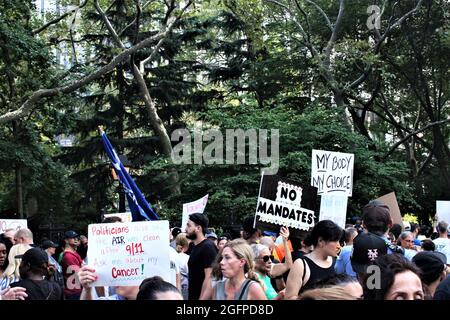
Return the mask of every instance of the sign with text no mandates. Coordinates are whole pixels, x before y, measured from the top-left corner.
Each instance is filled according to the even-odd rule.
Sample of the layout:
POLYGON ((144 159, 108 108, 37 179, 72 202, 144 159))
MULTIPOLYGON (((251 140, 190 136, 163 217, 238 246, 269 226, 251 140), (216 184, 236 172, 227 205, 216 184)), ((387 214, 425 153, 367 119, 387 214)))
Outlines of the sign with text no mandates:
POLYGON ((301 231, 307 231, 313 227, 316 220, 316 216, 314 211, 317 192, 317 188, 309 186, 302 187, 284 178, 274 175, 262 175, 261 182, 255 217, 255 225, 257 229, 278 232, 281 226, 286 226, 290 228, 290 232, 293 237, 298 237, 301 231))
POLYGON ((157 275, 162 277, 165 281, 170 281, 169 240, 169 222, 165 220, 151 221, 120 223, 96 224, 89 225, 88 230, 89 245, 88 250, 88 257, 89 265, 93 267, 96 271, 98 278, 93 284, 93 286, 134 286, 138 285, 146 278, 157 275))

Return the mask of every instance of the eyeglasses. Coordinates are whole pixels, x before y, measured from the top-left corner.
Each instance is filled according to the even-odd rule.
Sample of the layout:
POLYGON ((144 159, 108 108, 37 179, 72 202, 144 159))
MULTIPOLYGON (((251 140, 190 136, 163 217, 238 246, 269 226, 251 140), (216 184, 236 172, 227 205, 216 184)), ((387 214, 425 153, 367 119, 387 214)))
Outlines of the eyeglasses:
POLYGON ((273 261, 274 260, 274 256, 272 255, 268 256, 270 255, 266 255, 262 257, 258 257, 257 259, 261 259, 265 262, 268 262, 269 260, 273 261))

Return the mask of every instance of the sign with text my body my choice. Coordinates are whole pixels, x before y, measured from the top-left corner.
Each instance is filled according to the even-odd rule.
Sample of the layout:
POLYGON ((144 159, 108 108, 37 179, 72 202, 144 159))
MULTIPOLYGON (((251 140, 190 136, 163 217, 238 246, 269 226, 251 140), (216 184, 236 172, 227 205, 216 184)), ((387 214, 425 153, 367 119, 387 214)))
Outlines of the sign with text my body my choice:
POLYGON ((169 238, 169 222, 164 220, 152 221, 121 223, 95 224, 89 225, 88 230, 89 245, 88 252, 88 257, 89 265, 95 269, 98 275, 98 279, 93 284, 93 286, 137 286, 146 278, 157 275, 162 277, 165 281, 170 281, 169 238))
POLYGON ((352 195, 353 177, 354 154, 343 153, 317 150, 312 150, 312 161, 311 186, 318 187, 318 195, 326 194, 343 195, 350 197, 352 195))

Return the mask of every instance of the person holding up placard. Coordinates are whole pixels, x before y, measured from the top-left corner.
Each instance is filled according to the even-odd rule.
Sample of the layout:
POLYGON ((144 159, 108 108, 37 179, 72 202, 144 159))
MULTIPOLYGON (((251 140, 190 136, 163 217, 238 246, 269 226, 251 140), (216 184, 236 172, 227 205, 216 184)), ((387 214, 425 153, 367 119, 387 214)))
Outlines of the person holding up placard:
POLYGON ((287 280, 285 299, 297 299, 299 293, 310 287, 313 287, 315 283, 335 275, 334 265, 336 260, 336 257, 340 249, 339 241, 343 233, 342 229, 332 221, 328 220, 322 220, 315 225, 305 242, 310 243, 314 246, 314 250, 302 258, 295 261, 287 280))
POLYGON ((283 240, 286 261, 283 263, 273 263, 273 257, 268 247, 261 244, 253 244, 251 245, 255 258, 255 271, 259 279, 263 284, 266 296, 269 300, 280 299, 284 293, 283 292, 279 295, 273 287, 270 279, 277 277, 288 271, 292 266, 293 264, 291 252, 288 247, 287 240, 289 237, 289 229, 286 227, 281 227, 280 234, 282 236, 283 240))
POLYGON ((136 300, 137 295, 139 291, 139 286, 114 286, 115 294, 104 297, 98 297, 93 289, 92 284, 97 278, 98 276, 96 273, 95 269, 88 265, 83 265, 78 273, 78 276, 82 289, 80 300, 136 300))

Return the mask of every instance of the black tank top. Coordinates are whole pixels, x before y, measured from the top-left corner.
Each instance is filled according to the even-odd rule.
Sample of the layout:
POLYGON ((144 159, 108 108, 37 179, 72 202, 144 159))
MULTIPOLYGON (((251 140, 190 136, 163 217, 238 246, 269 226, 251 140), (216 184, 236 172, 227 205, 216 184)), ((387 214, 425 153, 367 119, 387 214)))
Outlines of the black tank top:
POLYGON ((310 270, 310 276, 306 284, 300 289, 299 293, 304 291, 312 287, 318 282, 326 279, 335 275, 336 275, 335 269, 334 268, 336 260, 335 256, 333 258, 331 266, 327 268, 323 268, 319 266, 312 260, 308 257, 303 255, 302 260, 303 258, 308 265, 310 270))

